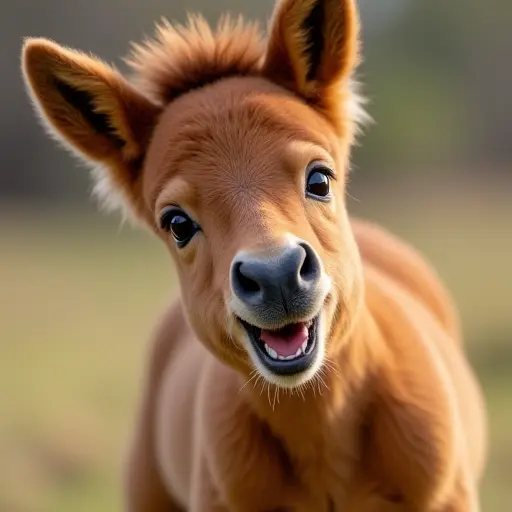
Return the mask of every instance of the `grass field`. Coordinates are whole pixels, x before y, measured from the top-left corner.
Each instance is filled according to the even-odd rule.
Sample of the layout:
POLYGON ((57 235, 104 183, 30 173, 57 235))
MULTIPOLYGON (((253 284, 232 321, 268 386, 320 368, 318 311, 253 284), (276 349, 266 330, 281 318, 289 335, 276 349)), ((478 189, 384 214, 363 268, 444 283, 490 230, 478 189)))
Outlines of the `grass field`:
MULTIPOLYGON (((102 512, 121 510, 119 475, 139 385, 148 336, 154 321, 172 293, 176 292, 173 268, 163 247, 146 234, 126 227, 120 231, 115 220, 66 212, 40 215, 35 208, 31 213, 2 212, 0 223, 0 512, 102 512)), ((353 208, 377 219, 414 243, 431 259, 453 291, 461 310, 470 356, 481 379, 488 402, 491 427, 491 457, 482 493, 483 511, 506 512, 512 504, 512 419, 510 411, 512 391, 512 316, 509 311, 512 294, 510 266, 512 262, 512 205, 502 201, 481 201, 476 208, 472 197, 460 201, 417 199, 394 205, 393 211, 384 208, 385 199, 372 201, 371 210, 358 203, 353 208)))

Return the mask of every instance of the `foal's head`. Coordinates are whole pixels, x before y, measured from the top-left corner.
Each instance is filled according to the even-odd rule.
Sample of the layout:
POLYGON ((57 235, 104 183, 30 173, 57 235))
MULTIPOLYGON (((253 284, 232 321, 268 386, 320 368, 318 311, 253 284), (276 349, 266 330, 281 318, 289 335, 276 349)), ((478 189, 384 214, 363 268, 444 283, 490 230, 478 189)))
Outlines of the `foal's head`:
POLYGON ((187 27, 160 26, 156 40, 135 47, 128 62, 136 76, 130 82, 100 60, 40 39, 27 40, 23 53, 23 71, 33 99, 52 135, 95 165, 96 190, 113 206, 120 206, 151 228, 166 243, 178 270, 185 311, 200 340, 217 356, 246 375, 256 370, 271 383, 291 388, 308 382, 341 348, 359 308, 362 296, 360 262, 344 203, 349 151, 362 113, 350 79, 358 59, 358 21, 354 0, 283 0, 276 8, 266 42, 254 26, 224 19, 213 33, 201 18, 192 18, 187 27))

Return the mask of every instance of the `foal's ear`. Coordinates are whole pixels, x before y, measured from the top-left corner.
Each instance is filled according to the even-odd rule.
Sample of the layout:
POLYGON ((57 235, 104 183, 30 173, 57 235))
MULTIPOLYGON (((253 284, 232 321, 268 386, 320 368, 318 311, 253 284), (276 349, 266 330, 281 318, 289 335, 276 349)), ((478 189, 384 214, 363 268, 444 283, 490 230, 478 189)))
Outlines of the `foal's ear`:
POLYGON ((338 98, 336 91, 350 76, 358 62, 358 41, 359 23, 356 0, 278 0, 270 27, 270 32, 267 52, 263 67, 263 73, 272 80, 294 91, 308 100, 325 108, 336 108, 333 104, 338 98))
POLYGON ((46 39, 28 39, 23 46, 22 65, 24 78, 35 107, 40 114, 51 134, 85 160, 105 164, 106 181, 115 189, 134 200, 138 172, 160 109, 138 91, 118 72, 97 58, 64 48, 46 39))

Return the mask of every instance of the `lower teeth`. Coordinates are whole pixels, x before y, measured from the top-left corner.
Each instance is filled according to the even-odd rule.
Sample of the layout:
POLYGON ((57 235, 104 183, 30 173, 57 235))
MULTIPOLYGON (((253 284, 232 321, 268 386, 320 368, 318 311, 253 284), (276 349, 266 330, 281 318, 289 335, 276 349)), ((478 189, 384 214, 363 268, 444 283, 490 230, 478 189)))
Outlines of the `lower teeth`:
POLYGON ((295 354, 287 356, 282 356, 278 354, 274 349, 270 347, 266 344, 264 344, 265 349, 267 353, 272 359, 277 360, 292 360, 299 357, 305 353, 308 345, 308 340, 306 340, 298 350, 295 354))

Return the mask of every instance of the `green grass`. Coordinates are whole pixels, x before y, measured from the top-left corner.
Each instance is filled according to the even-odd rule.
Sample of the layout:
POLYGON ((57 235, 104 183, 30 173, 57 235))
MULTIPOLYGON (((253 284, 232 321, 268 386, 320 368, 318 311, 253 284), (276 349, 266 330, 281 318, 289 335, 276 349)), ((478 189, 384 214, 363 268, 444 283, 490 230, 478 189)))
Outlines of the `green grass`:
MULTIPOLYGON (((120 509, 120 470, 134 412, 149 332, 170 295, 176 293, 174 270, 163 246, 146 234, 126 227, 120 232, 115 221, 103 217, 53 213, 39 217, 10 211, 1 216, 0 234, 0 512, 105 512, 120 509)), ((512 288, 508 267, 512 261, 511 206, 506 209, 503 202, 488 203, 486 208, 475 208, 472 201, 410 201, 386 210, 384 199, 371 202, 372 208, 357 203, 354 208, 380 220, 413 242, 431 259, 456 296, 463 318, 470 354, 485 389, 491 423, 491 457, 482 495, 483 510, 498 512, 510 504, 509 484, 512 473, 512 436, 509 407, 512 388, 512 316, 508 312, 512 288)))

